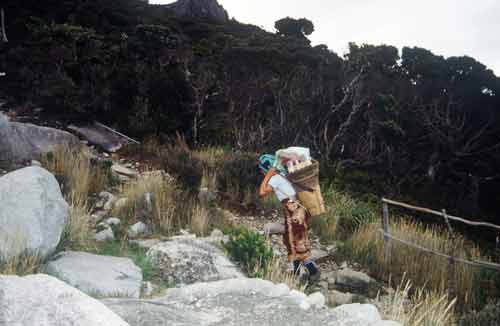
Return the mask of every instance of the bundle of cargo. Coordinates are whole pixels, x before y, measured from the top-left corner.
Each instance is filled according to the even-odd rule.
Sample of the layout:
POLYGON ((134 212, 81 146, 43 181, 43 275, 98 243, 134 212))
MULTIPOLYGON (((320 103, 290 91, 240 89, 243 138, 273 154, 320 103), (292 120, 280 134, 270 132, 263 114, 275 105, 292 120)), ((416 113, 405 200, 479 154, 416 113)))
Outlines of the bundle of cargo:
POLYGON ((309 149, 300 147, 291 147, 289 148, 280 150, 276 152, 276 159, 275 166, 280 172, 285 173, 287 178, 296 188, 298 198, 302 204, 309 212, 313 216, 318 216, 326 211, 321 191, 319 180, 319 163, 311 158, 309 149))

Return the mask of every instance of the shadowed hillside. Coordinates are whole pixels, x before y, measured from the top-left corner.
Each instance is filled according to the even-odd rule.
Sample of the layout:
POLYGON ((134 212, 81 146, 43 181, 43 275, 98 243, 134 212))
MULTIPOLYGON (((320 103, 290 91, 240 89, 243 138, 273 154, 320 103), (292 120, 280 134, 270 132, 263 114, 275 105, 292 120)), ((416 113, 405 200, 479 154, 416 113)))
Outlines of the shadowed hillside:
POLYGON ((6 1, 1 4, 6 14, 6 31, 10 42, 0 44, 0 71, 5 72, 0 93, 21 114, 29 114, 41 106, 44 114, 69 121, 98 119, 138 138, 154 135, 167 141, 177 132, 185 135, 191 145, 222 145, 248 151, 265 151, 292 144, 308 146, 323 163, 326 176, 351 193, 370 193, 395 197, 403 195, 435 207, 447 207, 466 216, 495 215, 499 212, 497 189, 500 184, 499 79, 484 65, 469 57, 443 57, 421 48, 404 48, 401 53, 394 47, 350 44, 348 55, 341 57, 322 45, 312 47, 305 35, 293 33, 293 24, 286 20, 282 21, 280 33, 272 34, 254 26, 231 21, 216 23, 211 20, 181 18, 168 6, 155 6, 136 0, 46 1, 6 1))

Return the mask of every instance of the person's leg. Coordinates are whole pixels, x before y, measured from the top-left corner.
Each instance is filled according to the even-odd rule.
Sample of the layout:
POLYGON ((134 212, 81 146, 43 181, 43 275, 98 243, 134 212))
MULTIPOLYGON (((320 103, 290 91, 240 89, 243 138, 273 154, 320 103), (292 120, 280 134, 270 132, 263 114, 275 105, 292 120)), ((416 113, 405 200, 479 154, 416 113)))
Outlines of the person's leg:
POLYGON ((298 260, 294 260, 293 263, 293 272, 295 276, 298 276, 300 273, 300 268, 301 262, 298 260))
POLYGON ((306 259, 304 262, 304 266, 306 267, 309 273, 309 277, 310 281, 314 282, 319 280, 321 274, 319 269, 317 265, 311 260, 310 259, 306 259))

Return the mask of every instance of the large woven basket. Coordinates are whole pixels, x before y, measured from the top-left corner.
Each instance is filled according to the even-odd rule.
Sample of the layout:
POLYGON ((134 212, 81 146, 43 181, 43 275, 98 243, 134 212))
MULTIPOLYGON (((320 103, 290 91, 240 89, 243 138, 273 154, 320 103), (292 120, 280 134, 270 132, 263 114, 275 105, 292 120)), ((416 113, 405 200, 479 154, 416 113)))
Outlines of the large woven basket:
POLYGON ((288 175, 288 179, 295 185, 298 198, 312 216, 318 216, 326 211, 321 191, 319 180, 319 163, 313 160, 311 165, 297 171, 288 175))

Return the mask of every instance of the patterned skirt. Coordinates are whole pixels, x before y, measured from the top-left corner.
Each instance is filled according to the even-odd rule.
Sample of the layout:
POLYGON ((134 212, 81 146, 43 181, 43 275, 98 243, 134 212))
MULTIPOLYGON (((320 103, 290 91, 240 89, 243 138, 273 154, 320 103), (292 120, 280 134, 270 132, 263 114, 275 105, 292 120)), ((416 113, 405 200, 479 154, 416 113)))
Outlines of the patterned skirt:
POLYGON ((283 236, 283 240, 288 252, 288 257, 289 261, 294 261, 296 260, 303 261, 309 258, 311 254, 311 245, 308 236, 308 223, 311 216, 297 201, 292 202, 283 203, 283 211, 285 219, 285 232, 283 236))

